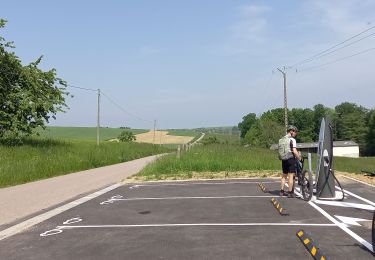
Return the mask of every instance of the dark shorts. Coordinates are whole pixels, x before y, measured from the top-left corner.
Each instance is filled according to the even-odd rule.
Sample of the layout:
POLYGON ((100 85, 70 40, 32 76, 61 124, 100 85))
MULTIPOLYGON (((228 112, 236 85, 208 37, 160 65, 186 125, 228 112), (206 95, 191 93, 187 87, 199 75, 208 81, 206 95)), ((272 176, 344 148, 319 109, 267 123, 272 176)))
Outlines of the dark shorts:
POLYGON ((295 158, 291 158, 287 160, 282 160, 282 168, 283 174, 294 173, 296 172, 296 160, 295 158))

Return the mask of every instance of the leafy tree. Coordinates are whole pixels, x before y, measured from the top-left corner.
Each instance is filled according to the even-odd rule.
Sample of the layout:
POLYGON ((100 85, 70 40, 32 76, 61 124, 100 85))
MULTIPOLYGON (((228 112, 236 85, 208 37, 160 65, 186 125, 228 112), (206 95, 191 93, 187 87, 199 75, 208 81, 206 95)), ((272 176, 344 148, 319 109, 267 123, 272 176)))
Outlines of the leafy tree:
POLYGON ((321 124, 322 117, 323 118, 329 114, 329 108, 328 108, 321 104, 318 104, 313 107, 313 109, 314 113, 313 118, 313 141, 318 141, 319 137, 319 133, 321 124))
POLYGON ((366 135, 366 155, 370 156, 374 156, 375 154, 375 109, 374 109, 369 113, 368 120, 368 131, 366 135))
MULTIPOLYGON (((284 108, 276 108, 263 113, 260 117, 260 119, 265 120, 269 120, 275 122, 280 125, 284 125, 285 121, 285 118, 284 120, 285 113, 284 108)), ((289 115, 289 110, 288 113, 289 115)))
POLYGON ((122 142, 128 142, 135 141, 136 139, 136 138, 132 132, 130 131, 125 130, 123 131, 122 131, 118 137, 118 139, 122 142))
POLYGON ((243 121, 238 124, 238 128, 240 129, 241 133, 241 138, 244 138, 246 134, 248 131, 257 120, 256 115, 255 113, 250 113, 243 117, 243 121))
POLYGON ((272 144, 277 143, 280 138, 285 134, 285 130, 283 125, 281 125, 277 122, 267 119, 260 119, 255 123, 247 133, 245 137, 245 143, 248 143, 252 145, 260 147, 269 148, 272 144))
MULTIPOLYGON (((61 79, 56 77, 56 70, 43 71, 37 67, 40 64, 42 57, 31 63, 25 66, 22 65, 20 59, 10 49, 14 48, 13 43, 5 41, 4 37, 0 37, 0 133, 0 139, 19 140, 24 136, 32 134, 34 129, 38 127, 45 127, 45 123, 48 123, 51 117, 55 120, 57 112, 63 112, 66 107, 64 96, 68 94, 65 89, 67 84, 61 79)), ((4 27, 7 22, 4 20, 0 19, 0 29, 4 27)))
POLYGON ((289 123, 296 126, 298 128, 299 132, 297 136, 297 142, 312 142, 314 137, 314 111, 310 109, 293 108, 289 113, 289 123))
POLYGON ((366 140, 366 135, 368 131, 368 127, 366 125, 366 119, 368 116, 368 111, 366 108, 357 105, 353 103, 345 102, 335 107, 336 115, 336 134, 338 140, 352 140, 357 142, 360 146, 361 152, 365 146, 366 140))

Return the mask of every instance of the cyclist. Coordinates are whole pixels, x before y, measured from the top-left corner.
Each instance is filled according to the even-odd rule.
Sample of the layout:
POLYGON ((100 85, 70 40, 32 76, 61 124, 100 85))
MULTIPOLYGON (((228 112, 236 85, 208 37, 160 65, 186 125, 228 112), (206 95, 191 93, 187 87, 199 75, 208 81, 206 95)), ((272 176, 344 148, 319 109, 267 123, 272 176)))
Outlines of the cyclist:
POLYGON ((282 172, 281 183, 280 196, 284 196, 285 195, 284 188, 286 181, 287 177, 288 179, 288 197, 293 199, 294 195, 293 187, 294 181, 294 175, 296 171, 296 159, 300 161, 301 157, 297 150, 297 144, 295 138, 297 136, 298 130, 295 126, 291 125, 289 125, 287 129, 287 133, 285 137, 288 141, 287 143, 288 147, 288 156, 284 159, 282 159, 282 172))

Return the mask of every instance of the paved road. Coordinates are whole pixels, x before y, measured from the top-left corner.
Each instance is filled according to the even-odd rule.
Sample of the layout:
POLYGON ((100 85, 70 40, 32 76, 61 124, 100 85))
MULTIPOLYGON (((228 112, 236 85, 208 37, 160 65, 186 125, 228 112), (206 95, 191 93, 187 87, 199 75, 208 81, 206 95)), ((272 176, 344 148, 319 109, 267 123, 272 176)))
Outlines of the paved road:
POLYGON ((113 165, 79 172, 25 184, 7 188, 0 189, 0 207, 1 211, 0 218, 0 230, 4 229, 14 223, 24 219, 31 215, 72 199, 78 196, 110 185, 119 182, 127 177, 135 174, 150 162, 156 159, 159 155, 143 158, 123 163, 113 165))
POLYGON ((26 231, 0 241, 0 259, 184 259, 313 259, 295 234, 300 229, 304 229, 330 259, 374 259, 367 247, 371 238, 371 220, 375 204, 374 201, 375 188, 347 180, 343 185, 347 188, 345 203, 338 204, 321 201, 307 203, 299 199, 278 198, 277 193, 279 184, 277 179, 219 180, 179 182, 164 182, 136 184, 126 184, 70 209, 43 222, 26 231), (276 197, 289 215, 281 216, 270 202, 270 197, 276 197), (268 190, 265 194, 257 187, 258 181, 262 181, 268 190), (349 225, 350 220, 356 222, 349 225))

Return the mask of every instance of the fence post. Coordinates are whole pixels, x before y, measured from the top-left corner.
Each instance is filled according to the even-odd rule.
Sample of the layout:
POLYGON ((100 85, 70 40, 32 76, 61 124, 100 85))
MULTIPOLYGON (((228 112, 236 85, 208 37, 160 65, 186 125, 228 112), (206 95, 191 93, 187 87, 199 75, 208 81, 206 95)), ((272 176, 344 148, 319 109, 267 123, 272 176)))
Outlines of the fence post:
POLYGON ((179 159, 180 159, 180 155, 181 151, 180 145, 178 145, 177 149, 177 153, 176 158, 179 159))

